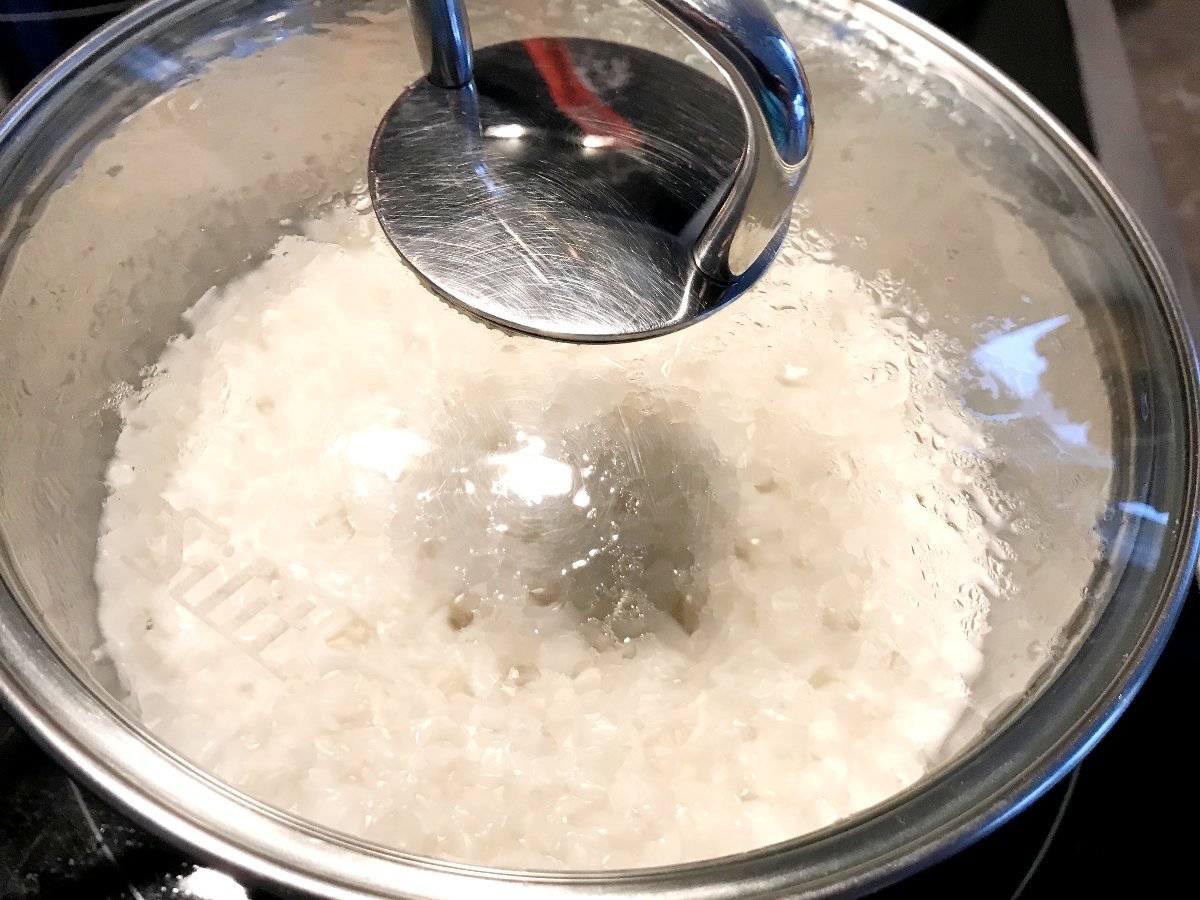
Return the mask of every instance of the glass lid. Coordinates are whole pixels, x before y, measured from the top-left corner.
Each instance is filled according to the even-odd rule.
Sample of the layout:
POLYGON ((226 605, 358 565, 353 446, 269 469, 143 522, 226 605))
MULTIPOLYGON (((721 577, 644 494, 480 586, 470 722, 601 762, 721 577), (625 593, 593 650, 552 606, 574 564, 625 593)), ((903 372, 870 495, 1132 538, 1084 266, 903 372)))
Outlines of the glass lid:
MULTIPOLYGON (((777 257, 746 292, 699 323, 650 340, 589 346, 514 334, 448 305, 383 236, 368 188, 367 155, 384 112, 424 72, 402 2, 219 2, 150 3, 96 39, 88 56, 17 101, 0 131, 0 526, 4 582, 61 657, 126 723, 142 754, 162 746, 242 793, 315 826, 419 856, 485 866, 577 871, 673 865, 760 849, 831 827, 879 827, 888 801, 956 810, 944 774, 1008 739, 1007 762, 969 771, 978 809, 1047 760, 1078 751, 1117 707, 1106 691, 1150 657, 1193 551, 1195 382, 1193 352, 1152 249, 1083 152, 1003 78, 885 4, 831 0, 770 1, 809 78, 815 123, 813 156, 777 257)), ((662 57, 707 75, 715 130, 740 147, 746 135, 733 95, 700 49, 640 2, 471 2, 474 47, 514 43, 529 90, 548 94, 564 131, 654 94, 670 118, 673 85, 632 79, 662 57)), ((564 178, 513 129, 484 132, 483 154, 564 178)), ((470 278, 504 279, 449 234, 431 233, 439 254, 470 278)), ((621 202, 671 203, 634 183, 621 202)), ((520 106, 529 98, 496 90, 488 102, 520 106)), ((581 144, 602 169, 606 146, 581 144)))

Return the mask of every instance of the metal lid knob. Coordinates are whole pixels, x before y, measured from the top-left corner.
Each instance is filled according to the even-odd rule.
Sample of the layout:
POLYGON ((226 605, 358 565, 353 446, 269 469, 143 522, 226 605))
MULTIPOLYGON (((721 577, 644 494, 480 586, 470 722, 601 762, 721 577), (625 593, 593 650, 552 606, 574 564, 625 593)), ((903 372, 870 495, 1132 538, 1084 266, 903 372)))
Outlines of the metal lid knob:
POLYGON ((709 54, 734 90, 732 95, 703 73, 654 53, 623 45, 584 39, 544 39, 496 44, 473 53, 463 0, 411 0, 415 40, 430 77, 409 88, 387 113, 376 135, 370 159, 370 183, 378 219, 397 250, 426 281, 457 306, 514 330, 565 340, 599 342, 638 339, 676 330, 718 309, 746 289, 770 263, 784 237, 795 195, 807 168, 812 146, 811 95, 792 46, 762 0, 651 0, 647 3, 709 54))

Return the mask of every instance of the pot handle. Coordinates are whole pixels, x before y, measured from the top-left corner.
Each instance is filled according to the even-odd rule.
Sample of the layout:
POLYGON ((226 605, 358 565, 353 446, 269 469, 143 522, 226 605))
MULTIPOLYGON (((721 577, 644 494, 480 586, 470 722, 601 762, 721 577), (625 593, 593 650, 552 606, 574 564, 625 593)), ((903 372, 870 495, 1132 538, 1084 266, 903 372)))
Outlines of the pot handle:
MULTIPOLYGON (((719 282, 730 283, 747 271, 767 248, 786 222, 811 156, 813 128, 810 90, 794 49, 763 0, 643 0, 712 58, 734 91, 746 124, 747 142, 731 185, 691 251, 696 265, 707 276, 719 282)), ((412 24, 418 52, 432 84, 447 88, 458 88, 471 83, 473 70, 472 44, 464 0, 410 0, 412 24)))

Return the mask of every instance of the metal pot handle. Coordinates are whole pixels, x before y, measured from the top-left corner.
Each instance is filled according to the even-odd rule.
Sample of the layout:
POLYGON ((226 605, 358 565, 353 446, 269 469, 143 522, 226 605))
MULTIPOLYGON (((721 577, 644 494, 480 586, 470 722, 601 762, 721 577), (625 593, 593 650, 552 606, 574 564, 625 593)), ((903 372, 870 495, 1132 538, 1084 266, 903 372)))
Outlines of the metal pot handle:
MULTIPOLYGON (((703 50, 715 62, 735 92, 746 126, 748 139, 731 186, 700 235, 691 253, 698 268, 711 279, 728 284, 743 274, 759 259, 788 219, 795 196, 811 156, 813 130, 810 90, 794 49, 763 0, 643 0, 703 50)), ((469 26, 463 0, 409 0, 417 50, 431 82, 444 88, 460 88, 472 81, 473 57, 469 26)))

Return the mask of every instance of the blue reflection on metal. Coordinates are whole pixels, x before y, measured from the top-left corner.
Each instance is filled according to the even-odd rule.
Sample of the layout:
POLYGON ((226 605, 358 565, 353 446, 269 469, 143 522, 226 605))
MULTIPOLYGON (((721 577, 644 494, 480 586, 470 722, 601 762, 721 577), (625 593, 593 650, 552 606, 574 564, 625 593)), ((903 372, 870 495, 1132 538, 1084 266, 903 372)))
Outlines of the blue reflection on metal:
POLYGON ((1169 523, 1169 514, 1144 503, 1131 501, 1119 503, 1119 508, 1124 512, 1132 516, 1138 517, 1164 526, 1169 523))
POLYGON ((488 191, 493 196, 500 197, 505 195, 504 189, 497 184, 490 174, 490 170, 484 162, 478 162, 475 167, 475 174, 482 180, 488 191))
POLYGON ((1128 563, 1144 569, 1154 569, 1159 561, 1166 534, 1166 527, 1169 523, 1169 515, 1145 503, 1132 501, 1118 503, 1118 508, 1129 517, 1141 520, 1132 543, 1127 552, 1128 563))

